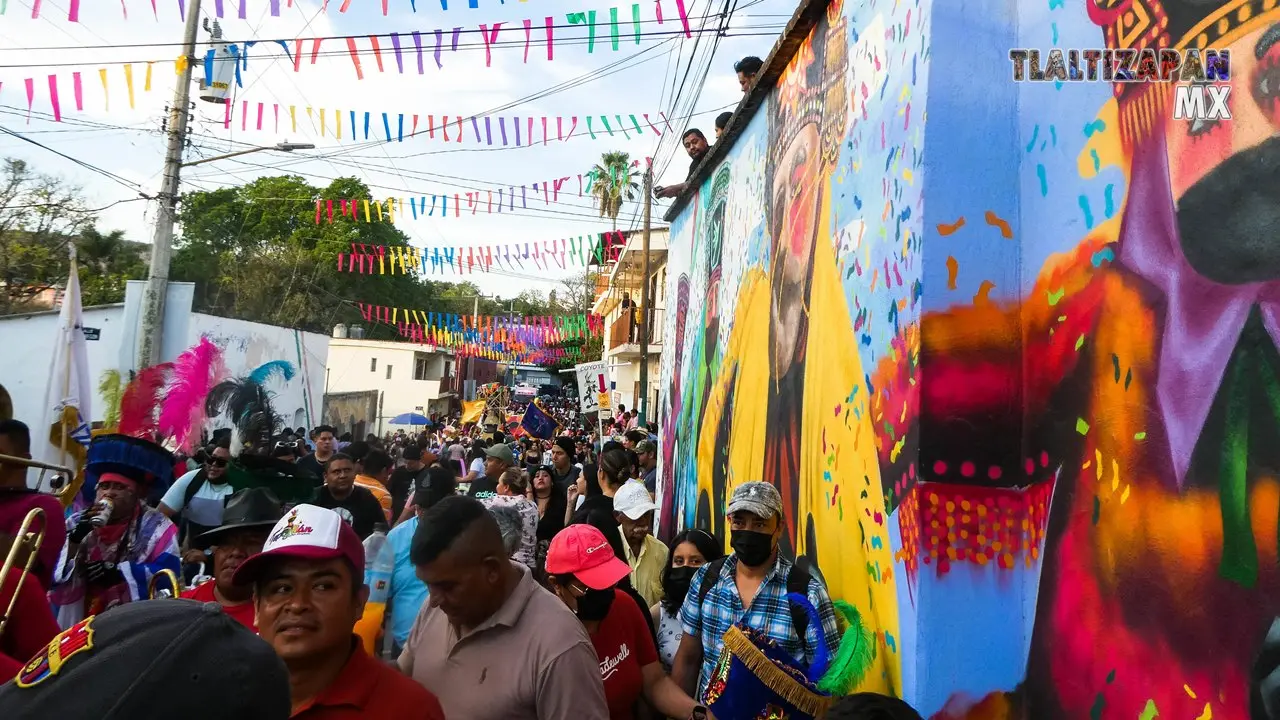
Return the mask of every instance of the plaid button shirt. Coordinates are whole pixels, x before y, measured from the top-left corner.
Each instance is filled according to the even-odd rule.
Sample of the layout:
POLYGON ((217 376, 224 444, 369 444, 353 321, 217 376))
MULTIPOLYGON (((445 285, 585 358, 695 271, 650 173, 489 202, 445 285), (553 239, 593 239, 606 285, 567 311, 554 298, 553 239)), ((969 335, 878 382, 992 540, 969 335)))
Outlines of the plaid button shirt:
MULTIPOLYGON (((685 633, 697 634, 702 640, 703 656, 695 698, 701 698, 708 680, 721 654, 724 635, 733 624, 740 624, 762 632, 795 658, 808 664, 812 662, 819 642, 816 627, 810 622, 806 632, 806 640, 803 645, 793 627, 790 603, 787 599, 786 579, 793 563, 779 556, 772 571, 766 576, 750 606, 745 612, 735 583, 736 555, 730 555, 720 568, 719 576, 699 605, 697 598, 708 565, 701 566, 691 580, 689 592, 680 612, 680 621, 685 633)), ((835 611, 827 589, 815 578, 811 578, 806 593, 809 601, 816 608, 823 627, 827 647, 831 655, 835 653, 839 640, 835 611)))

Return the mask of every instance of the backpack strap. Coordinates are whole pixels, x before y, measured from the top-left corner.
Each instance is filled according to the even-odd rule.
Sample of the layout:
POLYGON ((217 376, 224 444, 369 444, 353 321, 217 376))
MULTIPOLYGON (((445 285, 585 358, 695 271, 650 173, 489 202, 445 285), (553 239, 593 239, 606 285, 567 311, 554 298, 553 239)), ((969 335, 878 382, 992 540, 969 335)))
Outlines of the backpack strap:
POLYGON ((700 615, 702 604, 706 596, 718 580, 721 570, 728 556, 724 556, 708 563, 698 590, 697 596, 700 615))
MULTIPOLYGON (((786 589, 788 593, 796 593, 803 597, 808 598, 808 587, 813 575, 811 570, 812 566, 810 558, 805 555, 801 555, 795 559, 786 579, 786 589)), ((808 651, 806 634, 809 624, 809 615, 802 606, 794 602, 789 602, 792 624, 806 653, 808 651)))
POLYGON ((182 510, 180 512, 179 524, 180 534, 180 544, 185 544, 191 540, 191 530, 188 518, 188 512, 191 501, 207 481, 207 473, 205 468, 201 468, 188 484, 184 494, 182 510))

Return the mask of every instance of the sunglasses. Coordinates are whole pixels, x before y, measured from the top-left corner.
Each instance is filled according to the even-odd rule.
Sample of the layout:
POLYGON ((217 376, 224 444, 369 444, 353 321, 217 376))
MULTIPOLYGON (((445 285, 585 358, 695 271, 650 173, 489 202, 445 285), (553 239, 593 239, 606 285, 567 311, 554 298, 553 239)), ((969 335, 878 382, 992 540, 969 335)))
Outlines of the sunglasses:
POLYGON ((226 467, 228 464, 228 460, 224 458, 215 458, 210 458, 210 459, 206 461, 206 465, 213 467, 226 467))

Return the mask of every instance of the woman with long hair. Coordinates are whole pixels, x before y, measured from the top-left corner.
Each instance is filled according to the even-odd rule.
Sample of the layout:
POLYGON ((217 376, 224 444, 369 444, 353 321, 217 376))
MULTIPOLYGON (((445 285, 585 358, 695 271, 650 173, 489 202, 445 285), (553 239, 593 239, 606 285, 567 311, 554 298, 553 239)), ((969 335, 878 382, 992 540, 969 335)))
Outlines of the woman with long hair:
POLYGON ((690 582, 698 567, 724 556, 723 544, 707 531, 697 528, 690 528, 679 533, 671 540, 669 561, 662 574, 663 599, 651 607, 650 612, 656 628, 658 656, 665 670, 670 672, 675 654, 684 633, 679 618, 680 609, 690 589, 690 582))
POLYGON ((536 566, 540 570, 544 567, 546 552, 551 540, 566 524, 566 515, 567 497, 565 493, 557 491, 554 480, 554 469, 548 465, 542 465, 534 471, 531 484, 532 490, 532 500, 536 503, 539 517, 536 534, 537 540, 536 566))

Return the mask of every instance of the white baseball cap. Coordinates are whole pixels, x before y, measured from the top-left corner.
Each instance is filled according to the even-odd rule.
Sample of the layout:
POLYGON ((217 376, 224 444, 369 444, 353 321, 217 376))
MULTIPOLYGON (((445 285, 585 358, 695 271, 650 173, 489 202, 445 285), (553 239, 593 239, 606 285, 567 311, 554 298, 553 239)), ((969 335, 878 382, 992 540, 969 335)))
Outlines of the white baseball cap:
POLYGON ((637 520, 644 515, 657 509, 647 489, 642 482, 633 480, 627 482, 615 493, 613 506, 615 511, 623 514, 631 520, 637 520))

